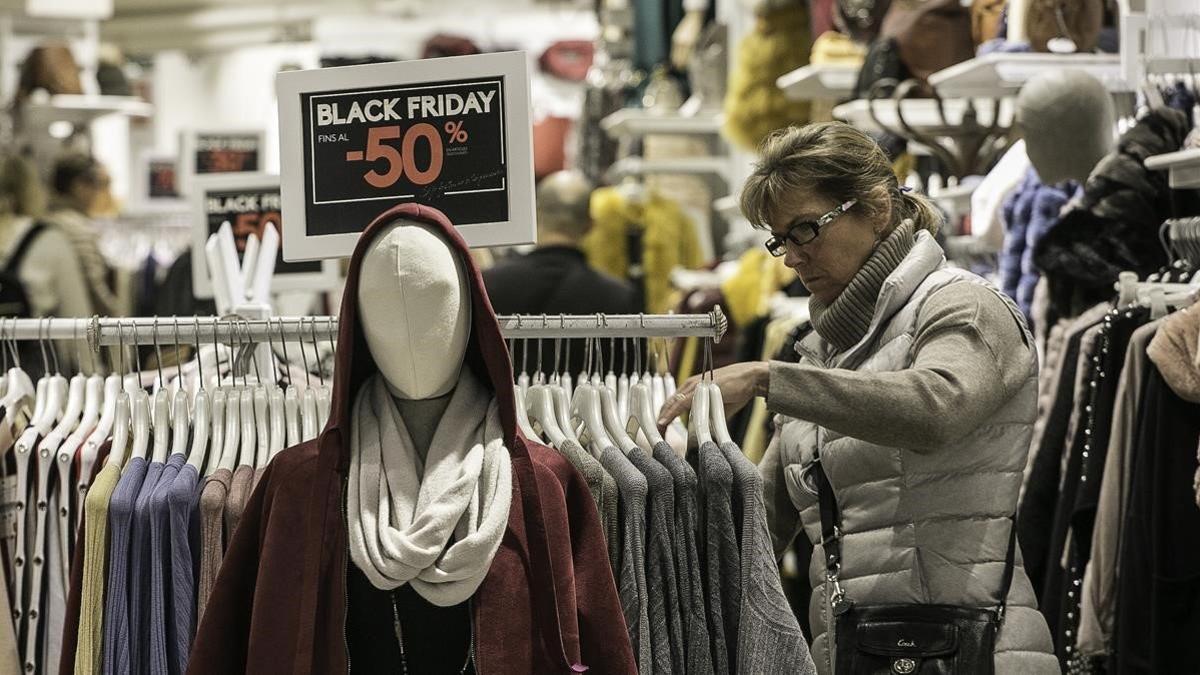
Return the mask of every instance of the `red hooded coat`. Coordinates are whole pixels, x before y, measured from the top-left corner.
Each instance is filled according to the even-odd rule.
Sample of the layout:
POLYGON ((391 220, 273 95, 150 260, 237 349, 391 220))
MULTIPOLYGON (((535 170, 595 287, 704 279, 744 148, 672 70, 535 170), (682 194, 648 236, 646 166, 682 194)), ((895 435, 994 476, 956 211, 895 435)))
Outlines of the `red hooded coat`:
POLYGON ((439 227, 464 264, 471 289, 473 324, 465 362, 496 394, 513 469, 513 494, 507 530, 488 573, 472 601, 477 642, 475 666, 480 675, 523 675, 560 672, 631 673, 637 672, 607 553, 602 527, 584 479, 559 453, 526 439, 516 431, 510 360, 479 272, 469 256, 467 246, 443 214, 431 208, 406 203, 381 214, 362 235, 351 262, 342 303, 330 422, 317 438, 282 452, 267 468, 230 543, 192 649, 188 674, 246 673, 341 674, 348 670, 344 630, 346 614, 346 572, 349 556, 341 487, 349 464, 350 407, 358 388, 376 369, 356 316, 360 262, 372 237, 400 218, 439 227))

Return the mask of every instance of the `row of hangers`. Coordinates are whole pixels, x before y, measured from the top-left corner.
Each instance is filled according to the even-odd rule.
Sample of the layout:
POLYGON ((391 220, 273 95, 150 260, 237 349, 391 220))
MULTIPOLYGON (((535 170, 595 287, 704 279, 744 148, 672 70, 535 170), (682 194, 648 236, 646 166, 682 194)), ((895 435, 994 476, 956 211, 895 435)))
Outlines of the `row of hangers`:
MULTIPOLYGON (((60 551, 67 552, 81 521, 83 500, 102 445, 111 440, 109 461, 121 466, 137 456, 151 462, 164 462, 173 454, 181 454, 202 475, 244 464, 261 469, 284 448, 315 437, 329 417, 331 392, 319 370, 319 387, 308 381, 302 392, 292 380, 292 370, 271 359, 271 380, 264 380, 257 359, 237 357, 238 349, 247 343, 234 338, 228 347, 218 344, 215 329, 211 345, 196 344, 198 358, 186 364, 177 359, 173 379, 164 372, 156 323, 154 342, 159 364, 152 397, 146 390, 138 358, 129 359, 137 374, 126 370, 126 344, 122 339, 116 352, 117 370, 108 376, 76 374, 69 379, 63 375, 48 329, 39 341, 45 374, 35 384, 22 367, 15 341, 0 318, 0 359, 4 360, 0 387, 3 451, 15 450, 17 513, 26 514, 30 497, 37 499, 33 533, 21 524, 17 528, 14 561, 14 616, 19 627, 24 619, 27 653, 32 653, 38 632, 38 613, 29 610, 40 606, 45 555, 26 560, 27 538, 33 535, 34 551, 46 550, 52 477, 57 479, 59 506, 55 511, 60 551), (73 478, 71 473, 78 458, 79 471, 73 478)), ((290 362, 282 319, 278 330, 285 365, 290 362)), ((60 555, 63 578, 69 578, 69 555, 60 555)), ((317 350, 315 320, 310 327, 314 354, 317 350)), ((301 348, 306 378, 310 378, 306 349, 301 348)), ((178 323, 175 319, 175 345, 179 349, 178 323)), ((91 372, 98 370, 93 356, 91 372)), ((85 363, 80 349, 78 364, 85 363)))
MULTIPOLYGON (((567 442, 577 443, 596 457, 611 446, 627 453, 635 447, 647 449, 664 442, 677 450, 686 445, 690 431, 678 421, 673 422, 665 439, 658 427, 658 416, 665 403, 676 391, 676 382, 668 367, 664 368, 666 345, 664 341, 641 338, 610 338, 610 358, 606 372, 601 346, 603 338, 587 338, 585 342, 585 369, 574 378, 568 372, 558 372, 563 341, 555 340, 555 372, 548 375, 540 370, 542 343, 538 339, 537 370, 531 378, 528 372, 528 339, 523 343, 521 371, 514 384, 518 426, 526 437, 560 448, 567 442), (623 362, 619 375, 615 367, 616 342, 622 340, 623 362), (644 368, 639 340, 645 340, 646 363, 644 368), (633 370, 627 369, 631 343, 633 348, 633 370)), ((706 377, 697 392, 697 401, 689 418, 691 436, 699 442, 731 442, 718 389, 713 400, 711 340, 704 339, 704 349, 706 377)), ((515 356, 514 342, 510 340, 510 352, 515 356)), ((566 359, 570 359, 568 341, 566 359)))

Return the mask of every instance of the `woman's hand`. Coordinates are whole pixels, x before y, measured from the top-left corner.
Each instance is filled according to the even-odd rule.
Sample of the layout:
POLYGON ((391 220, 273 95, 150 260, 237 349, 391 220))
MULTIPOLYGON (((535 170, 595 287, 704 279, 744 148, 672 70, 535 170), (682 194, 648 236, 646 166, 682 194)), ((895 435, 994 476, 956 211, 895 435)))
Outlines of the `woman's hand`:
MULTIPOLYGON (((769 378, 769 362, 749 362, 730 365, 713 371, 713 380, 721 391, 726 417, 733 415, 746 406, 754 397, 766 395, 769 378)), ((691 410, 694 395, 697 387, 701 380, 701 376, 694 376, 686 381, 677 391, 677 393, 666 401, 657 421, 660 431, 665 432, 667 426, 681 415, 691 410)))

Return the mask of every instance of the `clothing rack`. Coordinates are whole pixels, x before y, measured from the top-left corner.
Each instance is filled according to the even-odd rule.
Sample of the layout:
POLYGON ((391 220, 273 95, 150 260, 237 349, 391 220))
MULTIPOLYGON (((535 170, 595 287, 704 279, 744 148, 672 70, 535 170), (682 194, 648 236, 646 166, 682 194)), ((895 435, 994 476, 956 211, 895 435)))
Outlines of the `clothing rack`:
MULTIPOLYGON (((86 340, 92 350, 98 352, 101 346, 118 345, 179 345, 241 342, 246 343, 261 343, 273 340, 294 341, 330 341, 337 338, 338 318, 330 316, 273 317, 269 319, 206 316, 202 317, 174 317, 90 318, 0 319, 0 338, 20 340, 86 340)), ((520 339, 554 338, 705 337, 720 343, 728 328, 728 320, 719 307, 706 314, 556 315, 502 315, 497 317, 504 338, 520 339)))

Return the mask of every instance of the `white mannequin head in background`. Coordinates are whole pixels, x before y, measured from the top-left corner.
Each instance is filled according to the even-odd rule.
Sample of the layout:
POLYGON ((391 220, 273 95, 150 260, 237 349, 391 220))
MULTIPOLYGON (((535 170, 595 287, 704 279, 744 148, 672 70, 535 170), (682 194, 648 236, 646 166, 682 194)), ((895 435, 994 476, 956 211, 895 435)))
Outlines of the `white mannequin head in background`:
POLYGON ((373 358, 393 395, 401 399, 420 400, 442 397, 451 392, 458 381, 470 332, 471 296, 462 262, 446 241, 433 228, 410 221, 400 220, 380 232, 372 242, 362 260, 358 293, 359 317, 366 341, 373 358))
POLYGON ((1084 182, 1101 159, 1110 152, 1114 144, 1114 108, 1111 95, 1102 83, 1084 71, 1065 69, 1045 72, 1030 79, 1022 88, 1016 100, 1016 122, 1026 142, 1026 152, 1042 183, 1053 184, 1068 180, 1084 182))

